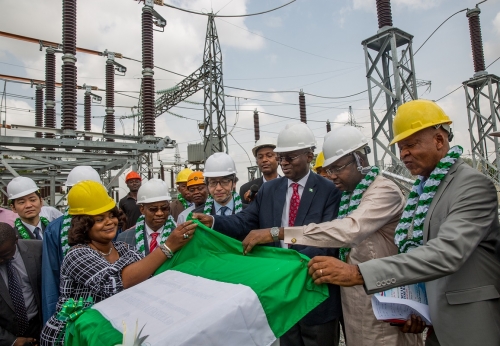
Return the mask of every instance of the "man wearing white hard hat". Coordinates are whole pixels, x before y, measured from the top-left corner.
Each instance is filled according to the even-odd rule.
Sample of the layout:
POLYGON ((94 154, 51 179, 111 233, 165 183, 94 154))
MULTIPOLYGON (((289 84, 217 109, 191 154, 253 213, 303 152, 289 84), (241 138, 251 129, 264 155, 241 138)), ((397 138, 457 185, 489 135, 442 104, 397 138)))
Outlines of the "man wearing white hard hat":
MULTIPOLYGON (((49 223, 44 233, 42 257, 42 302, 43 324, 54 314, 59 296, 60 270, 64 257, 70 248, 68 244, 68 231, 70 227, 72 218, 68 213, 67 207, 63 215, 49 223)), ((68 190, 77 183, 81 181, 89 180, 102 183, 98 172, 90 166, 77 166, 71 170, 67 177, 65 185, 68 190)))
MULTIPOLYGON (((239 214, 227 216, 209 216, 201 214, 194 214, 194 218, 198 219, 207 226, 236 239, 243 240, 251 229, 272 228, 269 232, 272 236, 270 246, 289 248, 288 244, 282 244, 278 238, 279 227, 296 226, 329 221, 336 217, 340 200, 340 193, 332 182, 310 171, 310 164, 314 157, 313 151, 317 144, 313 133, 305 123, 294 123, 286 126, 278 135, 277 146, 274 150, 277 154, 285 177, 267 182, 260 189, 255 200, 244 210, 239 214)), ((340 291, 339 286, 329 285, 329 298, 314 309, 280 338, 280 346, 336 346, 339 342, 339 320, 341 316, 340 291)), ((316 256, 338 256, 338 249, 290 245, 290 248, 312 258, 316 256)))
POLYGON ((206 159, 203 175, 210 194, 205 204, 194 209, 192 213, 203 213, 209 215, 230 215, 239 213, 247 206, 242 203, 240 195, 234 191, 236 183, 236 168, 234 160, 228 154, 219 152, 213 154, 206 159))
MULTIPOLYGON (((344 126, 333 130, 323 144, 324 161, 322 165, 324 170, 343 193, 338 218, 332 221, 295 227, 281 227, 279 238, 297 244, 316 246, 328 246, 340 249, 340 259, 351 264, 358 264, 372 259, 395 255, 399 252, 393 240, 395 230, 404 208, 404 198, 400 190, 394 182, 380 175, 378 167, 369 165, 367 156, 369 152, 368 141, 358 128, 350 126, 344 126)), ((374 346, 385 345, 423 345, 422 335, 402 333, 397 327, 376 319, 372 308, 371 295, 366 294, 362 286, 341 287, 343 313, 348 343, 354 345, 374 346)), ((250 251, 255 244, 269 242, 270 238, 269 230, 259 230, 251 232, 243 242, 246 252, 250 251)))
POLYGON ((245 203, 250 203, 255 198, 256 192, 266 181, 270 181, 279 177, 277 170, 278 168, 278 162, 276 158, 276 154, 273 149, 276 148, 276 142, 275 138, 263 137, 257 141, 252 149, 253 154, 262 176, 241 186, 240 191, 240 195, 245 203))
POLYGON ((41 217, 40 213, 43 202, 38 187, 34 181, 27 177, 16 177, 7 185, 7 192, 10 206, 13 212, 17 213, 19 217, 15 221, 15 228, 20 239, 32 239, 43 240, 43 233, 49 222, 45 217, 41 217))
POLYGON ((176 228, 176 224, 173 218, 170 214, 170 197, 166 183, 162 180, 158 179, 152 179, 141 185, 137 193, 137 201, 142 215, 138 218, 135 227, 128 230, 120 234, 116 240, 123 241, 134 247, 145 256, 152 252, 156 247, 165 242, 172 231, 176 228))

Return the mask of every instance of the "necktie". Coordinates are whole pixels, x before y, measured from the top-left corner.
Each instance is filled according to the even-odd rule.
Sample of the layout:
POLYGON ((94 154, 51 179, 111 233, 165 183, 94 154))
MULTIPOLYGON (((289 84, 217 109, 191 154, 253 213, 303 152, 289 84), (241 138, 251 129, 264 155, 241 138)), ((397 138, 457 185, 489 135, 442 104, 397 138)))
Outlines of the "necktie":
POLYGON ((26 331, 28 327, 28 318, 23 294, 18 278, 18 273, 16 269, 12 266, 12 260, 8 260, 7 263, 8 285, 9 293, 14 306, 17 319, 18 328, 17 332, 17 336, 23 336, 26 331))
POLYGON ((289 227, 293 227, 294 225, 298 210, 300 202, 300 196, 298 192, 298 190, 299 184, 295 183, 292 183, 293 193, 290 201, 289 212, 289 218, 288 225, 289 227))
POLYGON ((154 251, 158 244, 157 242, 157 238, 159 234, 158 232, 153 232, 151 235, 152 239, 150 243, 150 253, 154 251))
POLYGON ((220 211, 220 215, 226 215, 226 212, 229 208, 225 206, 223 206, 219 209, 220 211))
POLYGON ((40 234, 41 231, 39 227, 35 227, 34 231, 33 231, 35 238, 35 239, 40 240, 42 240, 42 238, 40 234))

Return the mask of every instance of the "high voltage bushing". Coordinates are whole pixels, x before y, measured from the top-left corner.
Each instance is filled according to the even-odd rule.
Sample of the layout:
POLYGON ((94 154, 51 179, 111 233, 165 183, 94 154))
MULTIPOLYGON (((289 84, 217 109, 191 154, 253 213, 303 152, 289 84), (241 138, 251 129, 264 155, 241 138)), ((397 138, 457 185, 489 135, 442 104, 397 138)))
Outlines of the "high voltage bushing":
POLYGON ((260 138, 260 132, 259 119, 259 115, 257 110, 254 110, 254 131, 255 141, 258 141, 260 138))
MULTIPOLYGON (((108 59, 106 63, 105 77, 106 79, 106 112, 105 133, 114 134, 115 132, 114 105, 114 83, 115 85, 114 76, 114 65, 112 59, 108 59)), ((111 139, 107 139, 107 141, 115 141, 111 139)))
MULTIPOLYGON (((36 86, 35 95, 35 126, 39 127, 43 127, 43 87, 40 83, 36 86)), ((39 138, 43 138, 43 133, 39 132, 35 132, 35 137, 39 138)), ((39 148, 37 148, 37 150, 42 150, 39 148)))
POLYGON ((481 30, 479 14, 481 13, 480 9, 477 7, 467 11, 466 15, 468 18, 469 23, 470 35, 473 57, 474 69, 475 73, 480 72, 485 70, 485 65, 483 49, 481 30))
POLYGON ((377 13, 378 23, 379 29, 385 26, 389 26, 392 27, 393 25, 392 18, 391 5, 390 0, 376 0, 377 13))
MULTIPOLYGON (((55 50, 50 47, 46 49, 45 72, 45 106, 44 127, 55 128, 56 124, 55 113, 55 85, 56 71, 55 54, 55 50)), ((54 134, 49 133, 45 133, 45 138, 54 138, 54 134)))
POLYGON ((155 136, 155 100, 153 72, 154 65, 153 48, 153 10, 151 6, 145 4, 142 11, 142 65, 143 69, 142 73, 143 77, 143 90, 142 94, 143 104, 143 136, 155 136))
POLYGON ((299 93, 299 99, 300 117, 300 121, 307 124, 306 109, 305 100, 305 96, 302 90, 299 93))
POLYGON ((326 122, 326 129, 327 133, 331 131, 331 125, 328 119, 326 122))
POLYGON ((70 131, 70 137, 72 137, 71 132, 76 130, 76 112, 77 96, 76 92, 77 82, 76 53, 76 0, 63 0, 63 33, 62 46, 63 50, 62 83, 62 129, 70 131))
MULTIPOLYGON (((91 131, 91 93, 90 91, 86 91, 84 95, 84 131, 91 131)), ((90 140, 91 137, 85 137, 85 140, 90 140)))

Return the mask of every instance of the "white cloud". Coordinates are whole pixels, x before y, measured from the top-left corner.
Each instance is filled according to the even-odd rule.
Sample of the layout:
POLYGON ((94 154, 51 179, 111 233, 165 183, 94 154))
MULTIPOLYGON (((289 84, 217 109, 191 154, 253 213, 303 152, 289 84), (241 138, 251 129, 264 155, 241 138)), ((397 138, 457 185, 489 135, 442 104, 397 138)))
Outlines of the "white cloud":
POLYGON ((265 18, 265 22, 267 26, 275 28, 277 27, 281 27, 283 24, 282 18, 278 16, 274 16, 270 15, 265 18))
POLYGON ((500 11, 496 16, 493 21, 493 25, 497 33, 500 35, 500 11))

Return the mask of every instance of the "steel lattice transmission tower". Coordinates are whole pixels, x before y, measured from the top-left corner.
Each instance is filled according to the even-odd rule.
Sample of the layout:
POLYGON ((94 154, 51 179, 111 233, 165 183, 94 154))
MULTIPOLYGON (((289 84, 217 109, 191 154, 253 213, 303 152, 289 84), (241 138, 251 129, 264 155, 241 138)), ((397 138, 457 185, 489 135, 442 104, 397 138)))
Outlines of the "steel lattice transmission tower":
POLYGON ((475 74, 471 78, 463 83, 466 99, 473 165, 480 171, 498 184, 500 181, 500 158, 498 133, 492 134, 500 129, 500 116, 499 112, 500 104, 500 77, 488 73, 485 66, 479 14, 480 10, 477 6, 467 11, 466 15, 468 17, 475 74))
POLYGON ((399 166, 399 159, 396 155, 395 145, 389 146, 390 141, 393 137, 392 122, 398 106, 408 101, 417 99, 417 84, 413 57, 412 42, 413 36, 397 28, 392 26, 392 18, 390 0, 376 0, 379 28, 378 33, 362 42, 364 48, 367 77, 369 103, 373 140, 373 151, 376 164, 383 166, 386 157, 390 157, 393 166, 399 166), (380 108, 386 110, 381 113, 376 110, 380 108))

